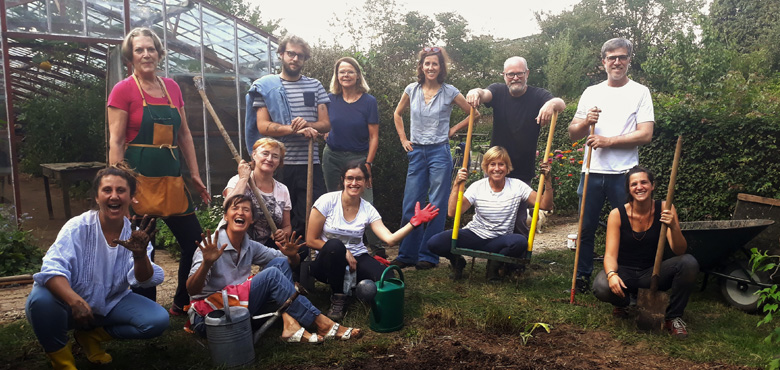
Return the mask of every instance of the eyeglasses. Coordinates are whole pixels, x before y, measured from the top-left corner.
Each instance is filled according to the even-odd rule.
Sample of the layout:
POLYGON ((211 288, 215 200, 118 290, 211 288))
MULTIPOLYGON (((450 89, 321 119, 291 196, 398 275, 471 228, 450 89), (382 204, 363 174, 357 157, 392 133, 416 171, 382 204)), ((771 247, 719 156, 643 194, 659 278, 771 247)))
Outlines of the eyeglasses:
POLYGON ((306 60, 306 55, 302 53, 296 53, 292 51, 285 51, 286 56, 291 59, 293 59, 297 56, 299 60, 306 60))
POLYGON ((360 176, 347 176, 343 179, 347 182, 362 182, 366 179, 364 177, 360 176))
POLYGON ((270 157, 273 161, 277 161, 280 159, 280 155, 276 153, 271 153, 270 151, 264 150, 266 151, 261 151, 258 153, 261 158, 265 158, 270 157))
POLYGON ((503 76, 510 78, 508 79, 513 79, 517 77, 522 77, 526 75, 528 71, 523 71, 521 72, 516 72, 502 73, 503 76))
POLYGON ((342 76, 347 75, 351 76, 356 74, 356 72, 351 70, 347 70, 349 71, 340 71, 339 70, 338 75, 342 76))
POLYGON ((609 56, 606 56, 608 57, 604 58, 610 62, 614 62, 618 60, 622 62, 626 61, 630 58, 629 57, 628 55, 613 55, 609 56))
POLYGON ((433 46, 435 47, 425 47, 423 48, 423 52, 430 52, 437 53, 441 51, 441 48, 437 47, 433 46))

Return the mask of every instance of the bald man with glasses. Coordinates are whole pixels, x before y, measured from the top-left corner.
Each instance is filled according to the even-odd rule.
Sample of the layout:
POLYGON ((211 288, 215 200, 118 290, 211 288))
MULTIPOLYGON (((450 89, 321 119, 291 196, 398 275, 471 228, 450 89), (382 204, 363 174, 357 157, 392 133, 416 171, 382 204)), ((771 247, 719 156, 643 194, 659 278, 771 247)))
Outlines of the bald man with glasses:
MULTIPOLYGON (((536 160, 537 142, 541 127, 549 123, 554 112, 561 112, 566 108, 565 103, 562 99, 554 97, 548 90, 527 85, 527 81, 530 72, 526 60, 521 57, 515 56, 505 60, 503 72, 504 83, 496 83, 489 85, 486 89, 476 88, 469 91, 466 97, 467 103, 476 108, 481 104, 493 109, 493 131, 490 146, 502 146, 507 149, 514 168, 507 177, 517 178, 530 186, 536 170, 536 160)), ((525 206, 521 206, 518 210, 514 233, 527 236, 529 230, 526 224, 527 215, 525 206)))

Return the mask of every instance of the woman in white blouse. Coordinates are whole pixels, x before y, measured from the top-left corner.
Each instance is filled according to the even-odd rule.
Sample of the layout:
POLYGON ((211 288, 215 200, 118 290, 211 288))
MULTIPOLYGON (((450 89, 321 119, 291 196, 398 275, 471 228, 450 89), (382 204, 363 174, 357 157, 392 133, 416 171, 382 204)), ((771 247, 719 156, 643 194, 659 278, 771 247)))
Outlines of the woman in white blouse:
POLYGON ((44 257, 41 271, 33 276, 35 283, 26 303, 26 314, 38 339, 51 361, 54 369, 75 369, 75 362, 70 348, 68 330, 75 329, 74 336, 91 363, 106 364, 113 359, 101 347, 101 343, 114 338, 125 339, 146 339, 161 335, 169 326, 168 312, 156 302, 132 292, 129 287, 153 287, 163 282, 164 271, 150 260, 152 246, 149 242, 155 220, 144 217, 139 230, 132 231, 130 220, 126 216, 136 189, 136 180, 129 171, 116 166, 111 166, 98 172, 92 184, 98 209, 88 211, 69 220, 60 231, 56 240, 44 257))
POLYGON ((386 267, 368 254, 362 238, 367 226, 383 241, 390 245, 396 245, 416 227, 433 219, 438 213, 438 209, 430 204, 421 210, 417 203, 415 214, 407 224, 393 234, 388 230, 375 208, 361 197, 370 178, 365 162, 349 162, 342 172, 341 178, 342 190, 324 194, 315 203, 311 211, 306 239, 307 246, 319 252, 317 257, 310 267, 310 273, 319 280, 330 285, 332 290, 331 307, 326 315, 336 322, 343 318, 348 300, 348 290, 344 286, 345 275, 352 272, 356 274, 355 282, 367 279, 377 281, 386 267))

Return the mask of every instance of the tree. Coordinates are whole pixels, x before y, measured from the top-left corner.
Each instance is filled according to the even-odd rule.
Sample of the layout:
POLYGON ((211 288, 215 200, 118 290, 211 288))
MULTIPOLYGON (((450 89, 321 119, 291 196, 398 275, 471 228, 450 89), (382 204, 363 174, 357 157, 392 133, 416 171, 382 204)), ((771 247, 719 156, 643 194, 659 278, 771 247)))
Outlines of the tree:
POLYGON ((572 43, 572 38, 570 33, 566 33, 553 41, 549 47, 547 63, 543 68, 544 72, 547 77, 547 88, 556 96, 571 98, 578 97, 588 85, 588 81, 582 77, 582 71, 592 70, 592 63, 589 62, 592 52, 582 47, 572 43))
POLYGON ((758 52, 763 50, 767 52, 768 60, 774 70, 780 69, 780 48, 777 44, 777 40, 780 36, 780 1, 728 0, 715 0, 710 7, 710 18, 712 22, 712 28, 713 36, 717 38, 733 49, 743 54, 758 52))
POLYGON ((269 33, 274 35, 278 33, 283 34, 287 32, 286 29, 281 28, 280 23, 281 19, 272 19, 264 21, 262 20, 260 7, 256 5, 254 6, 244 0, 209 0, 208 3, 253 25, 269 33))

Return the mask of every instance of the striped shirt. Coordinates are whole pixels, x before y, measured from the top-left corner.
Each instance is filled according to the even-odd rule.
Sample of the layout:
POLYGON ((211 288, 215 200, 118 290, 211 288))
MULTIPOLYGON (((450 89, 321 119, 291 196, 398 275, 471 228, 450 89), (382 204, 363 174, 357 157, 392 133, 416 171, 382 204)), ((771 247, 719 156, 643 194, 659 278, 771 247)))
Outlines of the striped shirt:
MULTIPOLYGON (((74 291, 89 304, 94 314, 106 316, 120 300, 130 293, 129 286, 151 287, 163 283, 164 273, 163 269, 152 262, 153 275, 148 281, 138 282, 135 277, 133 256, 129 250, 121 246, 111 247, 107 243, 101 227, 97 211, 91 210, 69 220, 60 231, 54 243, 48 250, 43 260, 41 272, 34 274, 33 278, 36 285, 43 287, 50 278, 57 276, 65 277, 74 291)), ((130 222, 126 217, 119 239, 126 240, 132 235, 130 222)), ((153 248, 150 242, 147 246, 147 255, 151 255, 153 248)))
POLYGON ((530 187, 520 180, 507 177, 504 187, 501 191, 495 192, 490 188, 489 179, 485 178, 475 182, 464 192, 464 196, 475 208, 475 214, 472 220, 465 228, 473 232, 482 239, 491 239, 512 233, 515 224, 518 208, 527 201, 532 191, 530 187))
MULTIPOLYGON (((289 102, 292 115, 292 118, 300 117, 309 122, 316 122, 318 119, 318 106, 321 104, 329 104, 330 102, 327 93, 319 81, 302 75, 300 79, 296 81, 289 81, 282 79, 282 84, 289 102)), ((285 165, 306 165, 308 162, 308 140, 304 135, 292 134, 276 138, 285 144, 286 150, 284 161, 285 165)), ((257 108, 266 107, 263 95, 258 95, 253 102, 253 107, 257 108)), ((316 139, 314 143, 313 156, 314 164, 320 164, 318 145, 316 139)))

